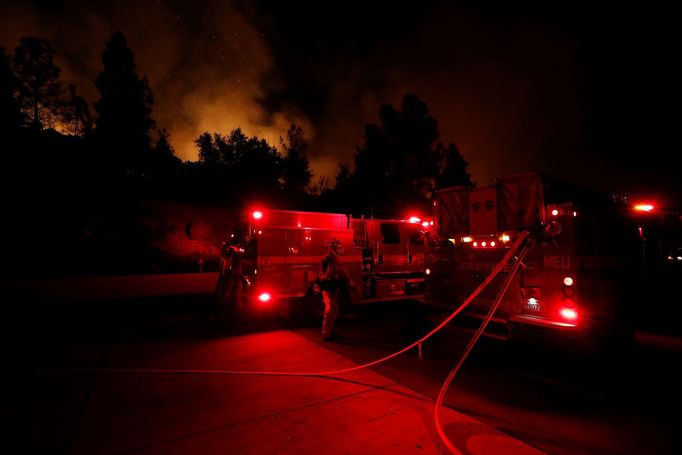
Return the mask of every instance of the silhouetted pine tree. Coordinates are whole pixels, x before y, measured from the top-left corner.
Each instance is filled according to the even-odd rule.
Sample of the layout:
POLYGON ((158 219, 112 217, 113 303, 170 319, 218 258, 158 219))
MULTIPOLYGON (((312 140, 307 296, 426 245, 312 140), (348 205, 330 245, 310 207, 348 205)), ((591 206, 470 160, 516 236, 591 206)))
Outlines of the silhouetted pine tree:
POLYGON ((97 119, 95 133, 98 145, 106 151, 111 159, 120 163, 128 170, 145 166, 150 148, 150 132, 155 123, 151 116, 151 108, 153 97, 146 77, 140 78, 136 72, 133 54, 121 32, 114 32, 102 55, 103 70, 96 79, 96 85, 102 97, 95 104, 97 119))
POLYGON ((284 188, 285 192, 292 195, 299 195, 303 194, 310 183, 312 177, 312 173, 309 168, 309 163, 307 154, 308 150, 308 143, 302 128, 292 123, 287 132, 286 142, 280 137, 280 141, 284 158, 282 159, 284 188))
POLYGON ((67 88, 67 94, 63 102, 59 113, 62 132, 69 135, 83 137, 90 134, 92 129, 92 118, 87 101, 76 93, 76 89, 74 84, 69 84, 67 88))
POLYGON ((456 145, 452 143, 446 148, 442 148, 442 155, 441 166, 437 181, 437 187, 441 188, 453 186, 472 186, 470 175, 467 171, 468 164, 464 159, 456 145))
POLYGON ((219 164, 220 158, 218 151, 214 146, 212 137, 209 132, 203 132, 194 142, 199 150, 198 156, 199 158, 199 162, 207 166, 216 166, 219 164))
POLYGON ((55 51, 46 40, 30 37, 20 39, 20 44, 15 50, 13 61, 13 68, 19 82, 19 100, 23 112, 28 117, 30 126, 37 131, 45 128, 53 128, 59 123, 59 112, 64 103, 64 90, 59 80, 61 71, 54 62, 55 51))
POLYGON ((25 122, 25 117, 21 109, 21 105, 18 98, 19 86, 19 81, 12 70, 9 57, 6 53, 4 48, 0 48, 0 132, 4 135, 10 132, 16 131, 25 122))
POLYGON ((426 103, 415 95, 406 94, 399 111, 389 105, 382 106, 379 111, 379 123, 366 125, 364 143, 358 147, 355 157, 355 170, 347 180, 351 190, 344 189, 348 210, 379 216, 401 216, 405 210, 420 209, 428 211, 429 201, 439 180, 451 182, 469 182, 469 176, 466 172, 466 164, 454 145, 445 150, 439 140, 438 122, 429 113, 426 103))

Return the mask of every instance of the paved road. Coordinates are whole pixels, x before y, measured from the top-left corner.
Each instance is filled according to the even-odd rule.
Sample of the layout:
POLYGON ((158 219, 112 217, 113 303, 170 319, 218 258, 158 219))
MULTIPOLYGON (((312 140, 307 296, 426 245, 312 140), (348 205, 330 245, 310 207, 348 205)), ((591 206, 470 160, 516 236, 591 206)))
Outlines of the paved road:
MULTIPOLYGON (((643 334, 632 358, 626 363, 592 363, 532 346, 519 350, 496 340, 482 339, 451 388, 445 403, 455 409, 541 450, 559 454, 682 453, 677 433, 682 421, 679 414, 681 373, 676 371, 682 357, 680 346, 669 339, 643 334)), ((60 400, 48 390, 32 390, 21 371, 38 367, 58 357, 65 366, 98 366, 108 357, 112 345, 128 344, 132 347, 156 340, 173 340, 182 346, 183 340, 210 339, 279 329, 283 324, 266 312, 221 322, 210 315, 213 307, 207 299, 198 297, 150 298, 125 302, 109 302, 95 306, 80 304, 66 307, 6 308, 3 330, 4 386, 7 410, 26 410, 20 401, 34 391, 33 399, 60 400), (13 394, 19 389, 26 394, 13 394)), ((413 340, 443 315, 424 311, 418 305, 395 302, 391 304, 366 306, 346 315, 338 324, 339 340, 323 346, 356 362, 370 361, 396 350, 413 340)), ((381 374, 428 397, 435 397, 442 382, 472 334, 464 329, 452 329, 440 334, 425 346, 422 360, 413 352, 374 368, 381 374)), ((81 384, 72 384, 75 398, 60 403, 61 418, 48 434, 67 448, 70 435, 80 424, 80 411, 87 403, 89 379, 84 377, 81 384)), ((294 332, 321 345, 318 327, 293 327, 294 332)), ((31 421, 31 416, 20 416, 15 421, 31 421)), ((26 428, 9 428, 10 432, 25 432, 26 428)))
MULTIPOLYGON (((682 444, 679 439, 682 373, 678 367, 682 360, 682 350, 677 339, 640 334, 635 352, 627 361, 611 362, 603 359, 595 361, 573 356, 564 351, 533 345, 511 346, 507 343, 487 338, 480 341, 453 384, 446 400, 448 405, 535 447, 555 454, 634 453, 682 453, 682 444)), ((330 349, 358 362, 370 361, 404 345, 443 316, 422 311, 418 306, 409 304, 399 308, 385 305, 362 309, 342 320, 338 328, 341 338, 330 345, 330 349)), ((435 397, 442 383, 474 332, 460 328, 455 328, 438 335, 434 341, 424 346, 422 361, 413 353, 377 367, 378 372, 426 396, 435 397)), ((315 328, 305 328, 298 331, 313 341, 320 338, 315 328)))

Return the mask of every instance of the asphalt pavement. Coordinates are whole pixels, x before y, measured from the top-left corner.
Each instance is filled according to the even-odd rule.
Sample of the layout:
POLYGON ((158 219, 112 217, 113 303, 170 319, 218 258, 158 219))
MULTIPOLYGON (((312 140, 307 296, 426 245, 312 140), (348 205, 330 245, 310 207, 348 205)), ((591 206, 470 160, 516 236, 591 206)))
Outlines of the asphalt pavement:
MULTIPOLYGON (((111 331, 92 338, 41 333, 36 339, 23 340, 23 354, 14 356, 11 369, 5 370, 7 411, 14 413, 12 428, 17 453, 241 453, 245 454, 284 453, 374 454, 379 453, 447 453, 433 422, 434 401, 370 369, 323 377, 215 373, 222 370, 257 371, 327 371, 357 366, 354 362, 289 330, 273 330, 271 316, 264 314, 226 322, 218 319, 172 318, 165 321, 165 329, 141 333, 111 331), (195 327, 193 333, 183 332, 180 328, 195 327)), ((529 454, 541 452, 493 428, 445 406, 442 412, 444 431, 461 452, 471 454, 504 453, 529 454)), ((128 325, 119 320, 112 325, 122 328, 128 325)))

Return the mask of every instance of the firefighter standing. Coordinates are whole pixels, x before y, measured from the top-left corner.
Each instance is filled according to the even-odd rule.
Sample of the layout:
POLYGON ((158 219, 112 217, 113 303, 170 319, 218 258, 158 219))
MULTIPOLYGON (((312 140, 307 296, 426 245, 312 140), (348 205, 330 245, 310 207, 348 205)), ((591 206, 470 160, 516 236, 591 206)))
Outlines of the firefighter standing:
POLYGON ((225 243, 222 248, 220 270, 215 292, 221 302, 221 313, 224 318, 229 308, 241 309, 242 299, 243 262, 242 260, 243 250, 237 245, 229 245, 225 243))
POLYGON ((349 276, 339 257, 339 253, 341 249, 341 242, 335 238, 330 244, 330 252, 321 260, 321 267, 319 275, 320 287, 324 304, 324 310, 322 330, 323 340, 330 341, 333 337, 333 329, 337 318, 339 314, 339 307, 338 303, 339 295, 344 288, 352 287, 356 287, 349 276))

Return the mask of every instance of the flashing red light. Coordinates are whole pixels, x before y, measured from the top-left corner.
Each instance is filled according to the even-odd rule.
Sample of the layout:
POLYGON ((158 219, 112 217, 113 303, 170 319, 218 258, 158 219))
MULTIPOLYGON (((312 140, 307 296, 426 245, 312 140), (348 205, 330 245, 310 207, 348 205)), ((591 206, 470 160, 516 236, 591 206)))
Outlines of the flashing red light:
POLYGON ((553 217, 554 216, 556 216, 560 213, 559 212, 557 209, 553 209, 551 213, 553 217))
POLYGON ((262 219, 263 215, 264 214, 260 211, 255 211, 252 213, 252 217, 257 220, 258 220, 262 219))
POLYGON ((490 244, 491 247, 495 247, 496 246, 496 242, 495 241, 491 241, 490 244))
POLYGON ((647 212, 651 212, 654 210, 654 206, 651 204, 638 204, 640 205, 635 205, 634 208, 637 211, 647 212))
POLYGON ((466 237, 462 237, 461 241, 464 243, 467 243, 472 242, 472 238, 468 236, 464 236, 466 237))
POLYGON ((560 312, 561 316, 565 319, 570 321, 574 321, 577 320, 578 315, 576 310, 572 308, 565 307, 560 310, 560 312))
POLYGON ((419 223, 421 222, 421 218, 414 216, 413 216, 408 219, 409 223, 413 223, 414 224, 419 223))
POLYGON ((486 247, 487 245, 487 244, 484 240, 481 244, 482 247, 486 247))
POLYGON ((431 273, 431 272, 430 268, 426 268, 425 270, 425 274, 428 275, 432 274, 431 273))
POLYGON ((568 276, 563 279, 564 286, 569 286, 569 287, 573 285, 574 284, 574 280, 572 277, 568 276))
POLYGON ((423 222, 422 223, 422 227, 427 228, 430 226, 430 223, 426 221, 425 221, 423 222))
POLYGON ((268 293, 262 293, 258 296, 258 300, 265 303, 265 302, 269 302, 271 299, 271 295, 268 293))
POLYGON ((473 246, 476 247, 478 246, 478 242, 473 242, 473 246))

